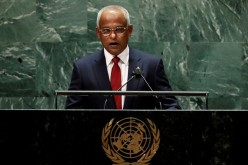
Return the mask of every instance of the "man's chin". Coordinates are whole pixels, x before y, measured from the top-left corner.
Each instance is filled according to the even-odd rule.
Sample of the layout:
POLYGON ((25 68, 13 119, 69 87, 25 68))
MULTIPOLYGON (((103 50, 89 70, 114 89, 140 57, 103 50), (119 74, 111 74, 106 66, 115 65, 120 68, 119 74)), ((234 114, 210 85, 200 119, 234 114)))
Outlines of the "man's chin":
POLYGON ((116 49, 112 48, 107 50, 110 54, 115 55, 119 55, 122 51, 120 49, 116 49))

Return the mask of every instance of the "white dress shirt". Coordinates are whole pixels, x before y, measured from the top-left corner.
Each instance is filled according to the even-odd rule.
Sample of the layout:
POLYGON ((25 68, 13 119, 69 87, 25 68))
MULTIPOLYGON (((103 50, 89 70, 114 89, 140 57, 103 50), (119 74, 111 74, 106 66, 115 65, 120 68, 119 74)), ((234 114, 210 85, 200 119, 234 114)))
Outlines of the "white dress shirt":
MULTIPOLYGON (((118 58, 119 56, 120 60, 118 64, 121 70, 121 83, 122 85, 126 83, 128 78, 128 72, 129 62, 128 64, 129 58, 129 48, 127 45, 127 48, 121 53, 117 56, 118 58)), ((112 68, 114 64, 112 60, 115 56, 111 54, 104 48, 104 53, 106 61, 107 71, 108 71, 109 79, 110 81, 111 75, 112 68)), ((124 105, 125 95, 122 95, 122 109, 124 105)), ((121 91, 126 91, 127 86, 126 85, 122 87, 121 91)))

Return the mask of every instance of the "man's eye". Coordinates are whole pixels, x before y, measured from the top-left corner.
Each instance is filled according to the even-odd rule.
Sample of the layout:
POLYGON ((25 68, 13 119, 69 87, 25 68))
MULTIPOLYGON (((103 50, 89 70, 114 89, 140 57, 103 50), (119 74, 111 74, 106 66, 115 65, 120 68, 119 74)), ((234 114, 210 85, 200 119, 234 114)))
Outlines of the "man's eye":
POLYGON ((124 28, 122 27, 118 28, 117 27, 115 31, 118 33, 120 33, 124 32, 124 28))
POLYGON ((102 29, 102 32, 105 33, 110 33, 110 29, 102 29))

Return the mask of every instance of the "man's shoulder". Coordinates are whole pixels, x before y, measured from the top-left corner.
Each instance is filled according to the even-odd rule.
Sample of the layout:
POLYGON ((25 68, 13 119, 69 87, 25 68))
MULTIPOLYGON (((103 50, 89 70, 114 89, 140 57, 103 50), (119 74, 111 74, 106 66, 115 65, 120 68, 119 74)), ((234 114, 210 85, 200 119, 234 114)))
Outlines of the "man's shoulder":
POLYGON ((132 55, 132 54, 139 57, 143 59, 152 60, 152 59, 155 60, 160 60, 161 58, 157 55, 147 52, 144 51, 139 49, 134 48, 130 48, 130 55, 132 55))
POLYGON ((75 60, 75 63, 88 63, 92 61, 92 62, 96 60, 103 55, 101 55, 103 52, 103 50, 98 50, 98 51, 91 53, 89 53, 75 60))

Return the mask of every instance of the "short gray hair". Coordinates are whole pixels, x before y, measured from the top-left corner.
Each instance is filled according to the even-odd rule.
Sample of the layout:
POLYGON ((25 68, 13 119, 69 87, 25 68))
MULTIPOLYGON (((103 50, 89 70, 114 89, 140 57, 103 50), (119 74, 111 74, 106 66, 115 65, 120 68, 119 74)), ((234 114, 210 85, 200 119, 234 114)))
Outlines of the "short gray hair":
POLYGON ((123 14, 127 21, 127 24, 130 25, 130 18, 129 13, 124 7, 116 5, 109 5, 111 6, 107 6, 101 9, 98 13, 97 18, 97 23, 96 21, 97 27, 99 27, 99 23, 102 13, 107 10, 112 9, 119 9, 123 14))

